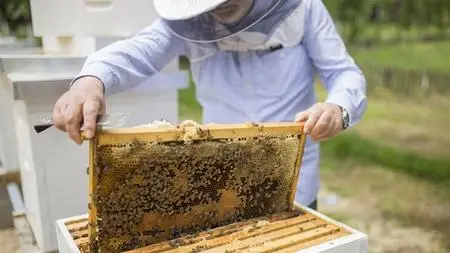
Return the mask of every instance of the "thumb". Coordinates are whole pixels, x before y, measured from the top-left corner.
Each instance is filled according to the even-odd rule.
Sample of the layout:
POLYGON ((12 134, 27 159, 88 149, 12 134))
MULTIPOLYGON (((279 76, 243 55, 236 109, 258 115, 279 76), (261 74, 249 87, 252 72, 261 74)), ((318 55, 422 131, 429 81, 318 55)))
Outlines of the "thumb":
POLYGON ((307 120, 310 114, 310 111, 308 110, 306 111, 305 111, 298 113, 295 117, 295 122, 303 122, 307 120))

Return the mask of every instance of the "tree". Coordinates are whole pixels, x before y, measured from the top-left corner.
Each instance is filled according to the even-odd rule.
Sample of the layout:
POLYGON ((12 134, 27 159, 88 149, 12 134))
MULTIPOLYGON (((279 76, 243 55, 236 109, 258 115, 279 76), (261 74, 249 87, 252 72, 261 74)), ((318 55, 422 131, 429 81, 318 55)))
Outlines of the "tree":
POLYGON ((29 25, 31 22, 31 12, 30 7, 29 0, 0 0, 0 23, 6 23, 8 29, 11 34, 16 34, 20 28, 29 25))

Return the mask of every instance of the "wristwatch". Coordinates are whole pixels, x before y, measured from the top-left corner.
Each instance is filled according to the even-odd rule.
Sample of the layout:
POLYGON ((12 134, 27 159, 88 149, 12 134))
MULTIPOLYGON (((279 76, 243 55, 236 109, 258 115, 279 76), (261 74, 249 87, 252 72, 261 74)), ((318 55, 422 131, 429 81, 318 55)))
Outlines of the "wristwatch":
POLYGON ((341 109, 342 115, 343 124, 342 127, 343 129, 347 129, 349 126, 350 121, 350 117, 348 111, 344 108, 340 106, 338 107, 341 109))

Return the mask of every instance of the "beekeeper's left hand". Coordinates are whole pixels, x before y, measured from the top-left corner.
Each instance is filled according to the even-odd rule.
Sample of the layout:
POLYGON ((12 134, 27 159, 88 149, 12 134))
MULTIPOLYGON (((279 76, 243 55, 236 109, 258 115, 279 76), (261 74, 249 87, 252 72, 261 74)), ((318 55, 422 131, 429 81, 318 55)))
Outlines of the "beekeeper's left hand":
POLYGON ((308 110, 298 113, 295 118, 295 122, 305 122, 304 131, 308 136, 309 134, 314 141, 320 141, 325 140, 338 134, 343 130, 343 123, 342 112, 340 107, 334 104, 328 103, 317 103, 308 109, 308 110))

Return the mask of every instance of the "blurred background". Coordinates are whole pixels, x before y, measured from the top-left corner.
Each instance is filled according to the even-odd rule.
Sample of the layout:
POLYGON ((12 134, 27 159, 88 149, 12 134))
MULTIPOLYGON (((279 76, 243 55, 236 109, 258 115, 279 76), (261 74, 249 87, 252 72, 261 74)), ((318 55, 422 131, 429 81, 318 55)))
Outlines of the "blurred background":
MULTIPOLYGON (((330 140, 322 143, 321 149, 322 155, 321 173, 322 185, 319 202, 319 211, 366 233, 370 236, 370 252, 412 253, 416 252, 437 253, 450 252, 450 0, 324 0, 341 34, 347 43, 348 49, 365 74, 368 82, 368 109, 363 119, 357 126, 330 140)), ((0 33, 3 37, 12 36, 24 41, 40 42, 32 37, 29 2, 25 0, 0 0, 0 33)), ((195 86, 191 80, 188 88, 179 91, 179 111, 181 119, 201 120, 201 109, 195 99, 195 86)), ((17 240, 14 229, 5 229, 0 232, 0 245, 8 245, 12 251, 17 240)), ((317 91, 321 99, 326 98, 326 92, 317 79, 317 91)), ((181 66, 188 70, 190 65, 186 59, 181 59, 181 66)))

